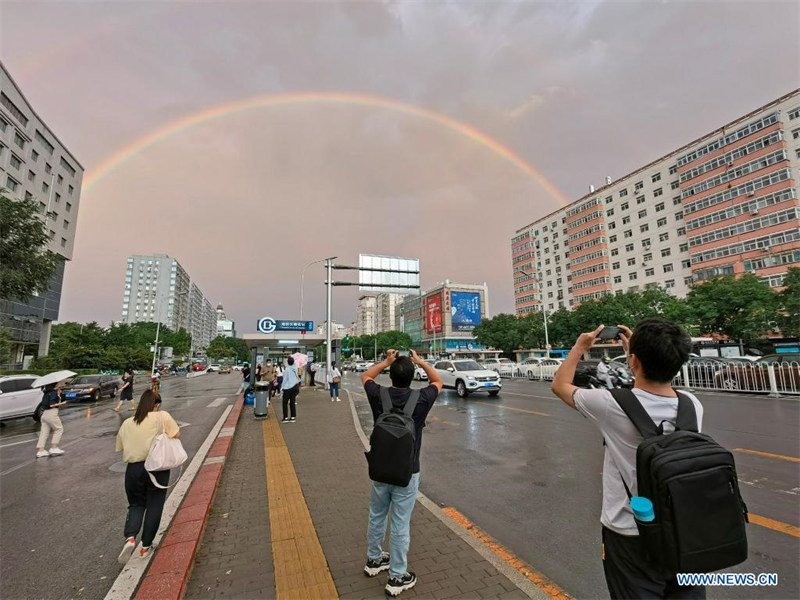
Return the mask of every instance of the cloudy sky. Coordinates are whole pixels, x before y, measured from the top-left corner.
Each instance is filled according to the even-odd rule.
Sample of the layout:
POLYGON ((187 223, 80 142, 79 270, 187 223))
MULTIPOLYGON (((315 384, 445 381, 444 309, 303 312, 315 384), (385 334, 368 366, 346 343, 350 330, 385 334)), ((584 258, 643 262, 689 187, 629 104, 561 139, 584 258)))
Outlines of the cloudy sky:
MULTIPOLYGON (((87 169, 81 201, 74 261, 68 265, 60 320, 107 321, 119 318, 127 254, 163 252, 177 258, 213 303, 221 301, 241 332, 254 331, 257 316, 297 317, 301 267, 312 260, 336 254, 344 264, 356 264, 359 252, 419 257, 424 287, 443 280, 489 284, 491 312, 513 312, 510 242, 515 230, 559 207, 558 196, 574 200, 609 176, 616 178, 792 90, 800 80, 799 9, 796 2, 288 2, 0 2, 0 56, 32 105, 87 169), (203 111, 218 115, 168 135, 106 171, 109 159, 142 139, 203 111), (305 102, 259 102, 248 109, 228 112, 221 108, 253 98, 314 92, 305 102), (380 98, 365 103, 324 101, 326 93, 380 98)), ((312 266, 306 280, 306 318, 324 319, 323 272, 312 266)), ((356 288, 335 289, 334 319, 347 324, 355 317, 356 288)))

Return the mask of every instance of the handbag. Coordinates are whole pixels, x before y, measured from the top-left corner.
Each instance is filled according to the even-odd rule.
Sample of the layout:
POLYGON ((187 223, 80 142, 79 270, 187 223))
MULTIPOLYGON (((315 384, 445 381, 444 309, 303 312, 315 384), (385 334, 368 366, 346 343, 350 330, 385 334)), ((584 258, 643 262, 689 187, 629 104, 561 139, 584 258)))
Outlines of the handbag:
POLYGON ((167 489, 172 486, 161 486, 157 481, 151 472, 167 471, 180 466, 189 458, 179 439, 175 438, 171 438, 166 435, 163 415, 160 415, 161 427, 161 432, 156 434, 152 443, 146 460, 144 466, 154 486, 163 489, 167 489))
POLYGON ((341 378, 337 376, 332 378, 332 383, 334 384, 338 384, 341 382, 341 378))

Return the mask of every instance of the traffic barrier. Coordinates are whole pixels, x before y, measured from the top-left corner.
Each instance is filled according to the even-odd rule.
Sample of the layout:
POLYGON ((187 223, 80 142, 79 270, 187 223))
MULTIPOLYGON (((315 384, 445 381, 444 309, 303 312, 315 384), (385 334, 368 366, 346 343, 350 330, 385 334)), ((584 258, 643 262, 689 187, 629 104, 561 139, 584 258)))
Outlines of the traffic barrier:
POLYGON ((673 381, 673 385, 696 390, 757 393, 766 393, 771 397, 779 397, 783 395, 800 395, 800 361, 775 362, 768 364, 732 360, 727 363, 710 359, 705 361, 701 360, 693 360, 683 366, 680 372, 673 381))

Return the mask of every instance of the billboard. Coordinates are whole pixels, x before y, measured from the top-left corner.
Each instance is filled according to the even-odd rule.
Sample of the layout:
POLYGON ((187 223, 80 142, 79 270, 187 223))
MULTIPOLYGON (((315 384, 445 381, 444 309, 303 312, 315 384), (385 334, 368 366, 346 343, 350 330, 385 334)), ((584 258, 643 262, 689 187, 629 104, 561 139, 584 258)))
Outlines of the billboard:
POLYGON ((363 292, 380 293, 397 293, 406 295, 416 293, 419 288, 419 259, 359 254, 359 290, 363 292))
POLYGON ((442 307, 442 299, 441 294, 435 294, 425 298, 425 311, 426 319, 425 330, 429 333, 441 333, 443 330, 442 307))
POLYGON ((481 306, 480 293, 476 292, 464 292, 452 291, 450 294, 452 325, 452 331, 472 331, 475 327, 481 323, 481 306))

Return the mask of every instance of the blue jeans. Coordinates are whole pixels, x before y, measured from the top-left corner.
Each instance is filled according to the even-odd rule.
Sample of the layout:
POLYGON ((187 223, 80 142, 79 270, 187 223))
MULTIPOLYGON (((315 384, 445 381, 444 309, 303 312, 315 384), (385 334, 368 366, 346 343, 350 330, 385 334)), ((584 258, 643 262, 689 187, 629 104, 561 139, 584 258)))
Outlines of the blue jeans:
POLYGON ((329 383, 330 397, 332 398, 337 397, 338 399, 339 394, 339 390, 340 384, 338 383, 331 383, 333 382, 329 383))
POLYGON ((367 553, 368 559, 375 559, 380 558, 382 551, 381 544, 385 536, 388 514, 391 508, 390 555, 390 565, 389 574, 393 577, 402 577, 407 571, 407 556, 410 543, 410 525, 411 515, 414 508, 419 484, 419 473, 414 473, 408 485, 403 487, 372 481, 367 540, 367 553))

